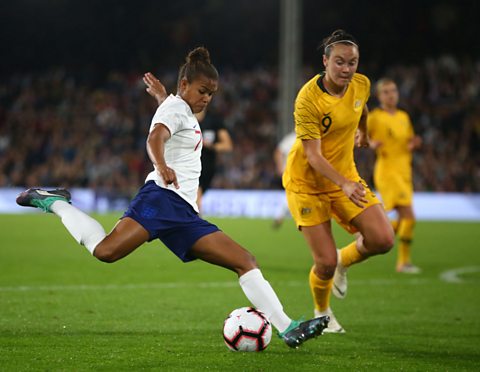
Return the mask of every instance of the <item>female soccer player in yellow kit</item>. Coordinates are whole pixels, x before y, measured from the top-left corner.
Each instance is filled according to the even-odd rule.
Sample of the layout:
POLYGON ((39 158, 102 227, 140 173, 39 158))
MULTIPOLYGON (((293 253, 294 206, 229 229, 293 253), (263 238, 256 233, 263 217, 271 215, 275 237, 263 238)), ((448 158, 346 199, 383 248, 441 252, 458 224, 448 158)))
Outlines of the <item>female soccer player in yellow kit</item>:
POLYGON ((397 86, 393 80, 385 78, 378 81, 376 85, 376 91, 380 106, 372 111, 368 117, 368 131, 370 139, 370 147, 376 150, 376 160, 374 172, 374 183, 382 198, 386 211, 394 210, 398 213, 398 221, 392 221, 392 225, 399 238, 399 243, 396 268, 398 272, 415 274, 420 272, 420 269, 411 263, 410 249, 415 222, 415 218, 412 206, 413 194, 412 171, 412 151, 421 145, 421 137, 415 136, 409 115, 404 111, 397 108, 399 97, 397 86))
POLYGON ((331 319, 327 331, 338 333, 344 332, 330 309, 330 291, 340 298, 344 298, 347 290, 346 269, 370 256, 388 252, 394 244, 393 230, 379 201, 360 177, 355 166, 353 153, 354 145, 368 147, 367 124, 368 109, 366 104, 369 97, 370 83, 366 76, 356 73, 359 60, 359 47, 353 36, 342 30, 337 30, 323 41, 323 61, 325 72, 315 76, 302 87, 296 99, 294 115, 297 138, 289 154, 283 180, 291 213, 298 227, 302 232, 312 252, 314 263, 310 273, 309 280, 315 308, 315 316, 329 315, 331 319), (337 252, 331 228, 332 217, 350 233, 359 232, 356 240, 337 252))

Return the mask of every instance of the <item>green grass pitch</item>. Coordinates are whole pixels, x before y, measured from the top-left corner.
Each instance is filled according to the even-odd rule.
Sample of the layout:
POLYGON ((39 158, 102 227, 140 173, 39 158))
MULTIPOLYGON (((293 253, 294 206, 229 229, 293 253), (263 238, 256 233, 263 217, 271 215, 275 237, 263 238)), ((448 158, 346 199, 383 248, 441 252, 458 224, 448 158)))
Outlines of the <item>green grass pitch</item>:
MULTIPOLYGON (((224 318, 232 309, 249 305, 237 283, 235 273, 201 262, 183 264, 158 241, 144 245, 128 257, 114 264, 105 264, 95 260, 71 238, 59 220, 54 215, 0 215, 0 371, 43 370, 47 371, 124 370, 192 371, 205 370, 230 371, 455 371, 480 370, 480 224, 453 222, 418 222, 413 251, 415 261, 424 271, 419 275, 396 274, 394 268, 396 251, 360 264, 349 271, 349 294, 345 300, 332 299, 332 309, 348 333, 341 335, 324 335, 305 344, 298 350, 289 349, 275 335, 268 349, 260 353, 237 353, 229 351, 223 343, 221 331, 224 318)), ((255 254, 265 276, 276 290, 288 314, 294 318, 312 316, 312 306, 307 279, 311 263, 310 255, 301 235, 289 220, 280 230, 272 230, 270 220, 211 219, 226 232, 255 254)), ((108 231, 113 226, 118 215, 97 216, 108 231)), ((336 227, 335 232, 338 245, 342 246, 352 239, 336 227)))

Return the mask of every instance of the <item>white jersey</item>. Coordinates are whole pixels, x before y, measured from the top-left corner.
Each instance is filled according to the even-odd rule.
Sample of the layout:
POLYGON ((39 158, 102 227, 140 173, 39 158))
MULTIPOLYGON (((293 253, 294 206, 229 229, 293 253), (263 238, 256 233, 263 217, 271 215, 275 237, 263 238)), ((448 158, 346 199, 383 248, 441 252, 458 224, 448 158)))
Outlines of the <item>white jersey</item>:
POLYGON ((165 186, 164 181, 156 169, 148 174, 145 182, 152 180, 159 186, 175 192, 193 207, 196 212, 199 211, 196 202, 199 179, 201 171, 201 163, 202 135, 200 126, 189 105, 179 96, 170 95, 158 108, 151 122, 150 133, 157 124, 163 124, 169 129, 171 136, 165 143, 165 153, 164 155, 167 166, 171 168, 175 171, 179 187, 177 190, 173 184, 165 186))

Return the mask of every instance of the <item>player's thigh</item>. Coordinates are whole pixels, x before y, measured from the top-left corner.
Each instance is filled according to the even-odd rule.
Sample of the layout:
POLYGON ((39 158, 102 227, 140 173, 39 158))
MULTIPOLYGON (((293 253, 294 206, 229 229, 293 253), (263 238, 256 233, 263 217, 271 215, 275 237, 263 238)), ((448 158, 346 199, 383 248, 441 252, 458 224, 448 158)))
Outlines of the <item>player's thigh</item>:
POLYGON ((410 205, 406 206, 397 206, 396 209, 398 213, 399 219, 408 219, 413 220, 415 219, 415 215, 413 209, 414 208, 410 205))
POLYGON ((351 223, 362 235, 365 248, 372 253, 383 253, 388 251, 394 244, 394 234, 393 229, 389 221, 381 204, 376 204, 367 208, 354 218, 352 219, 351 223))
POLYGON ((362 208, 356 205, 340 190, 330 192, 330 197, 332 201, 332 214, 338 224, 352 235, 360 230, 352 223, 353 220, 367 209, 375 205, 380 205, 381 203, 375 194, 368 186, 364 180, 360 178, 359 181, 365 189, 366 193, 364 197, 366 201, 362 208))
POLYGON ((96 247, 94 253, 95 257, 103 261, 112 262, 124 257, 144 243, 149 240, 149 233, 143 226, 133 219, 129 217, 125 217, 118 221, 118 222, 112 230, 96 247))
POLYGON ((300 229, 307 226, 314 226, 318 225, 331 220, 331 202, 328 194, 305 194, 293 192, 289 190, 286 190, 286 196, 289 209, 297 227, 300 229))
POLYGON ((194 256, 206 262, 216 265, 221 266, 234 271, 241 275, 248 271, 257 267, 256 261, 252 254, 220 230, 206 235, 197 240, 192 247, 191 252, 194 256))
POLYGON ((337 256, 336 247, 331 228, 331 222, 327 221, 318 225, 312 226, 302 226, 301 230, 311 250, 315 265, 315 270, 317 275, 325 279, 329 278, 333 275, 337 262, 337 256))

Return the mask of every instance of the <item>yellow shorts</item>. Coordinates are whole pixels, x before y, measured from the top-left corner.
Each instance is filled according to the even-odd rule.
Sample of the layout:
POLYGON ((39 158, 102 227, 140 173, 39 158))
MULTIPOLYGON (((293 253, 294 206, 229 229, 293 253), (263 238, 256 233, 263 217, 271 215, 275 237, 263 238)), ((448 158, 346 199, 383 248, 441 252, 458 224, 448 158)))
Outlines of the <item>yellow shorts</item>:
POLYGON ((380 203, 379 199, 376 196, 368 187, 362 179, 361 182, 367 190, 365 198, 368 202, 363 209, 357 206, 345 195, 341 189, 329 192, 314 194, 308 194, 296 193, 286 189, 286 194, 289 208, 299 230, 302 226, 314 226, 329 221, 333 217, 337 222, 341 226, 349 233, 354 233, 358 231, 351 223, 354 218, 367 208, 380 203))
POLYGON ((380 194, 386 211, 389 211, 398 206, 411 206, 413 203, 413 186, 411 180, 399 174, 391 174, 389 175, 375 175, 375 185, 377 190, 380 194))

